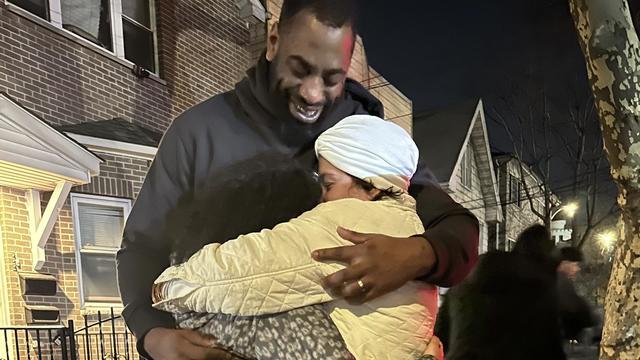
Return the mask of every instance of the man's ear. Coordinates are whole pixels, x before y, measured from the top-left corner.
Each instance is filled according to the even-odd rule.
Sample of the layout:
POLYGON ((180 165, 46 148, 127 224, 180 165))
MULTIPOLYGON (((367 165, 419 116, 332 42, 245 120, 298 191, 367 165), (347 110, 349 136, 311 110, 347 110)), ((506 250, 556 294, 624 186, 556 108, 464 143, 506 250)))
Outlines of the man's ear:
POLYGON ((277 53, 279 46, 279 23, 275 22, 270 28, 268 32, 267 42, 266 57, 267 61, 272 61, 275 57, 277 53))

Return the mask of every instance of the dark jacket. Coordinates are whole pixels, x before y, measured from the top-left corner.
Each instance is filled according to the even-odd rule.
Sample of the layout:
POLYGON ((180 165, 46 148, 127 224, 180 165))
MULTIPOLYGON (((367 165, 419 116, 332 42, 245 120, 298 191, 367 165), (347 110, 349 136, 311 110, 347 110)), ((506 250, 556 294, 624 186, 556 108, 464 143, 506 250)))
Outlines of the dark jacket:
MULTIPOLYGON (((383 117, 382 104, 355 81, 347 80, 344 94, 316 124, 304 125, 294 120, 289 113, 284 97, 269 89, 269 65, 264 59, 247 72, 247 77, 232 91, 216 96, 193 107, 178 117, 165 134, 126 224, 121 248, 117 256, 117 263, 120 291, 124 305, 123 316, 137 338, 139 351, 143 336, 154 327, 174 327, 174 319, 168 314, 151 308, 150 289, 154 280, 173 260, 178 260, 202 244, 189 243, 189 239, 182 239, 183 244, 178 247, 169 234, 169 218, 178 204, 200 197, 212 180, 224 178, 230 181, 241 173, 230 170, 237 163, 264 163, 265 158, 287 159, 309 169, 315 168, 314 141, 320 133, 345 117, 353 114, 368 113, 383 117), (189 250, 175 250, 185 245, 189 250)), ((454 201, 434 183, 425 181, 413 187, 418 204, 418 212, 427 229, 424 235, 434 248, 437 256, 437 267, 423 280, 442 285, 451 285, 463 279, 477 260, 478 227, 476 218, 454 201)), ((218 242, 238 236, 252 226, 235 228, 208 242, 218 242)), ((254 203, 250 205, 268 212, 273 204, 254 203)), ((234 199, 222 200, 218 205, 222 210, 232 205, 234 199)), ((253 227, 267 227, 272 224, 254 224, 253 227)), ((288 178, 278 181, 286 188, 288 178)))
POLYGON ((562 273, 559 273, 557 286, 559 302, 559 308, 564 337, 568 340, 578 340, 583 330, 596 325, 597 321, 596 316, 588 302, 577 293, 572 280, 562 273))
POLYGON ((493 252, 481 256, 476 268, 468 278, 446 294, 437 318, 435 332, 443 343, 447 360, 541 360, 565 359, 557 305, 555 263, 537 261, 517 253, 493 252))

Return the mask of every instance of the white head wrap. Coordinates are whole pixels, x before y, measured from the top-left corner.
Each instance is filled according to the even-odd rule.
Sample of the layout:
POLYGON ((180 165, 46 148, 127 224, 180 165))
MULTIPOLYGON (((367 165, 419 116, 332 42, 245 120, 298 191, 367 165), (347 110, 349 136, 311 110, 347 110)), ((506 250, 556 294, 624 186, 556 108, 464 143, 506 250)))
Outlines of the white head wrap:
POLYGON ((320 156, 337 168, 357 178, 371 182, 373 186, 381 190, 393 188, 407 192, 409 186, 409 182, 416 170, 419 152, 416 145, 408 133, 398 125, 375 116, 365 115, 353 115, 342 120, 319 136, 315 144, 316 155, 320 156))

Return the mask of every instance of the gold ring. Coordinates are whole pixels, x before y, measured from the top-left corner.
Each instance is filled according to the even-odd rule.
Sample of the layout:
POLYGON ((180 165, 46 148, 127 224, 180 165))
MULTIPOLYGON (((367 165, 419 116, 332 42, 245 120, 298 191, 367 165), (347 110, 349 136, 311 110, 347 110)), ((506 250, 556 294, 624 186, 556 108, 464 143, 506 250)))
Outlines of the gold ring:
POLYGON ((360 288, 362 292, 366 292, 366 288, 364 283, 361 279, 357 281, 357 283, 360 288))

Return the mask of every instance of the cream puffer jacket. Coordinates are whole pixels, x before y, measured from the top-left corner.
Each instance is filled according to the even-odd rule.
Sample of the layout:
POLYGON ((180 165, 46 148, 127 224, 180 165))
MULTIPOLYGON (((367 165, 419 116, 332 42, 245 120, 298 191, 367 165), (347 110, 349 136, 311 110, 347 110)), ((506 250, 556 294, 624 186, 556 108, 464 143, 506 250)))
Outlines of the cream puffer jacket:
POLYGON ((413 281, 390 293, 361 305, 351 305, 343 300, 334 298, 322 288, 321 282, 324 277, 344 268, 343 264, 315 262, 309 254, 316 249, 348 245, 352 244, 338 236, 336 230, 338 226, 364 233, 379 233, 397 237, 405 237, 424 233, 424 228, 415 210, 415 200, 404 194, 399 200, 391 199, 368 201, 345 199, 324 203, 288 222, 280 224, 272 229, 240 236, 223 244, 209 244, 184 263, 167 269, 155 281, 154 307, 165 311, 182 312, 190 311, 251 316, 277 313, 313 304, 326 303, 328 312, 344 339, 348 349, 357 359, 414 359, 423 354, 431 338, 437 310, 437 291, 435 287, 425 283, 413 281))

